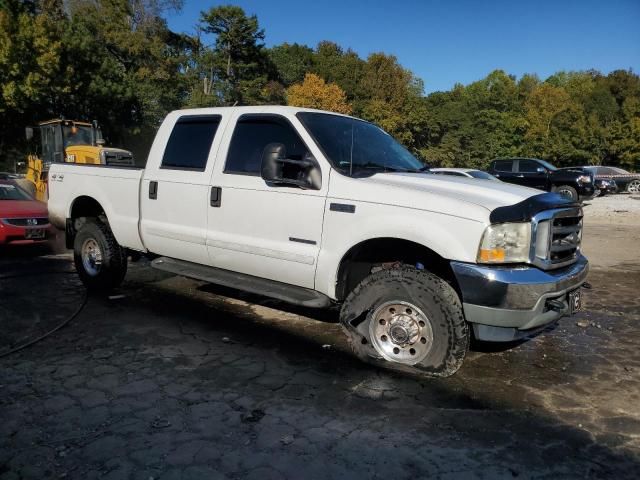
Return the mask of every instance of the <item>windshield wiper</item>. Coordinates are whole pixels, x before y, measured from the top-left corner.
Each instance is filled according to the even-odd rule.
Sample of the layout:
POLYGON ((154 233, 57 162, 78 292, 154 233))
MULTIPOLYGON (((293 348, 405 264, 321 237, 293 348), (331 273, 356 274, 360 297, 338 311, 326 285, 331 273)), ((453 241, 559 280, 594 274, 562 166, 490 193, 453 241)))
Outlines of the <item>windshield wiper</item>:
POLYGON ((367 163, 354 166, 354 170, 373 170, 392 173, 422 173, 430 168, 426 166, 418 169, 411 169, 389 166, 372 163, 367 163))
POLYGON ((411 169, 403 170, 404 172, 411 173, 422 173, 427 172, 431 169, 430 168, 429 166, 424 166, 417 169, 411 169))

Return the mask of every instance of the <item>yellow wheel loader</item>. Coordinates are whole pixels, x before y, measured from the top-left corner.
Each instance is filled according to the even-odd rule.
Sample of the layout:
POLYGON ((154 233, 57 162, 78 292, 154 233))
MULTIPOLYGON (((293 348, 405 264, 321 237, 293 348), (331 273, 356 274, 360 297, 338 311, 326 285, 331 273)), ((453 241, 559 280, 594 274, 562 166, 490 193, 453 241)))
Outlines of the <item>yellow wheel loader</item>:
POLYGON ((92 123, 62 119, 55 119, 39 123, 37 127, 26 127, 26 134, 27 140, 33 140, 35 131, 39 133, 40 141, 35 143, 37 152, 28 155, 26 176, 21 185, 31 192, 36 199, 46 202, 48 197, 47 190, 48 170, 51 163, 74 163, 103 165, 134 166, 133 154, 127 150, 105 147, 101 131, 95 121, 92 123))

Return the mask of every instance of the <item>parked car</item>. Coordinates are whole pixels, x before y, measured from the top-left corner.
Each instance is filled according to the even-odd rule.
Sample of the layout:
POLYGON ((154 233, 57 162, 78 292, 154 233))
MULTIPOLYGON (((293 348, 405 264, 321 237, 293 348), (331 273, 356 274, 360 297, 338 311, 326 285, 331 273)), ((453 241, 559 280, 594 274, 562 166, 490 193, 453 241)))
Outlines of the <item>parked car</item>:
POLYGON ((104 290, 120 285, 127 271, 127 253, 148 254, 157 269, 317 308, 341 304, 340 321, 356 356, 380 366, 438 376, 452 375, 462 364, 472 333, 479 340, 510 341, 530 334, 580 308, 581 291, 589 266, 580 249, 583 210, 578 204, 558 195, 498 182, 466 181, 425 173, 423 163, 375 125, 352 117, 296 107, 259 106, 183 110, 169 113, 157 132, 144 169, 55 163, 50 168, 49 214, 54 224, 65 229, 68 246, 73 248, 77 273, 89 289, 104 290))
POLYGON ((486 172, 479 170, 475 169, 461 168, 431 168, 429 171, 435 174, 443 175, 456 176, 470 178, 499 181, 499 179, 492 175, 486 172))
MULTIPOLYGON (((613 180, 601 178, 594 177, 594 181, 595 191, 594 197, 603 196, 607 194, 612 194, 617 192, 618 188, 616 182, 613 180)), ((587 174, 591 175, 594 173, 586 167, 577 167, 563 167, 558 170, 566 170, 573 171, 580 170, 587 174)))
POLYGON ((0 172, 0 180, 9 180, 14 179, 21 178, 21 175, 14 173, 4 172, 0 172))
POLYGON ((491 162, 488 172, 505 182, 517 184, 550 192, 556 192, 573 201, 589 199, 595 196, 595 187, 593 181, 593 175, 585 172, 581 169, 559 169, 553 165, 541 159, 527 158, 506 158, 502 159, 496 159, 491 162))
POLYGON ((603 166, 588 166, 584 168, 592 173, 596 179, 607 180, 611 180, 616 183, 618 191, 625 191, 631 193, 640 193, 640 173, 632 173, 617 167, 603 166))
POLYGON ((604 196, 608 194, 613 194, 618 192, 617 182, 611 179, 595 178, 594 183, 598 192, 599 192, 598 196, 604 196))
POLYGON ((0 180, 0 245, 5 244, 15 245, 20 244, 30 244, 46 242, 51 232, 51 228, 48 218, 47 206, 43 203, 35 200, 26 192, 17 186, 12 180, 0 180))

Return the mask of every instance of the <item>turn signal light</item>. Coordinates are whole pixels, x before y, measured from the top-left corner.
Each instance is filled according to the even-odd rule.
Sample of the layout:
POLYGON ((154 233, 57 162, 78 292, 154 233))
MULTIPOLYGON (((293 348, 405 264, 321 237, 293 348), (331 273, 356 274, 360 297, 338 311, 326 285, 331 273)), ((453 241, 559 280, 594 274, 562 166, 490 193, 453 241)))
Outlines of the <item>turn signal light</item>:
POLYGON ((479 256, 480 261, 488 263, 493 262, 503 262, 505 259, 505 249, 480 249, 479 256))

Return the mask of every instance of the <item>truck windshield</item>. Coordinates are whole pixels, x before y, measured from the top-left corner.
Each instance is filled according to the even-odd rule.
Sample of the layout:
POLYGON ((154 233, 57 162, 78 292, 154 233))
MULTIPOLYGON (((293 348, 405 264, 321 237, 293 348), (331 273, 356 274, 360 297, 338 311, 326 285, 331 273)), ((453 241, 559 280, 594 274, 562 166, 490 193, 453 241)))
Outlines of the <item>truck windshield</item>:
POLYGON ((310 112, 301 112, 296 114, 333 166, 342 173, 351 176, 360 176, 383 172, 424 172, 427 167, 387 133, 373 124, 357 119, 330 114, 310 112))
POLYGON ((558 168, 548 162, 545 161, 540 159, 537 159, 537 161, 543 165, 546 168, 551 171, 554 171, 558 168))
POLYGON ((72 126, 62 125, 65 146, 86 145, 93 145, 93 135, 92 128, 88 126, 84 126, 76 125, 72 126))
POLYGON ((498 180, 496 177, 483 171, 475 170, 473 170, 468 172, 472 177, 480 179, 491 180, 498 180))

